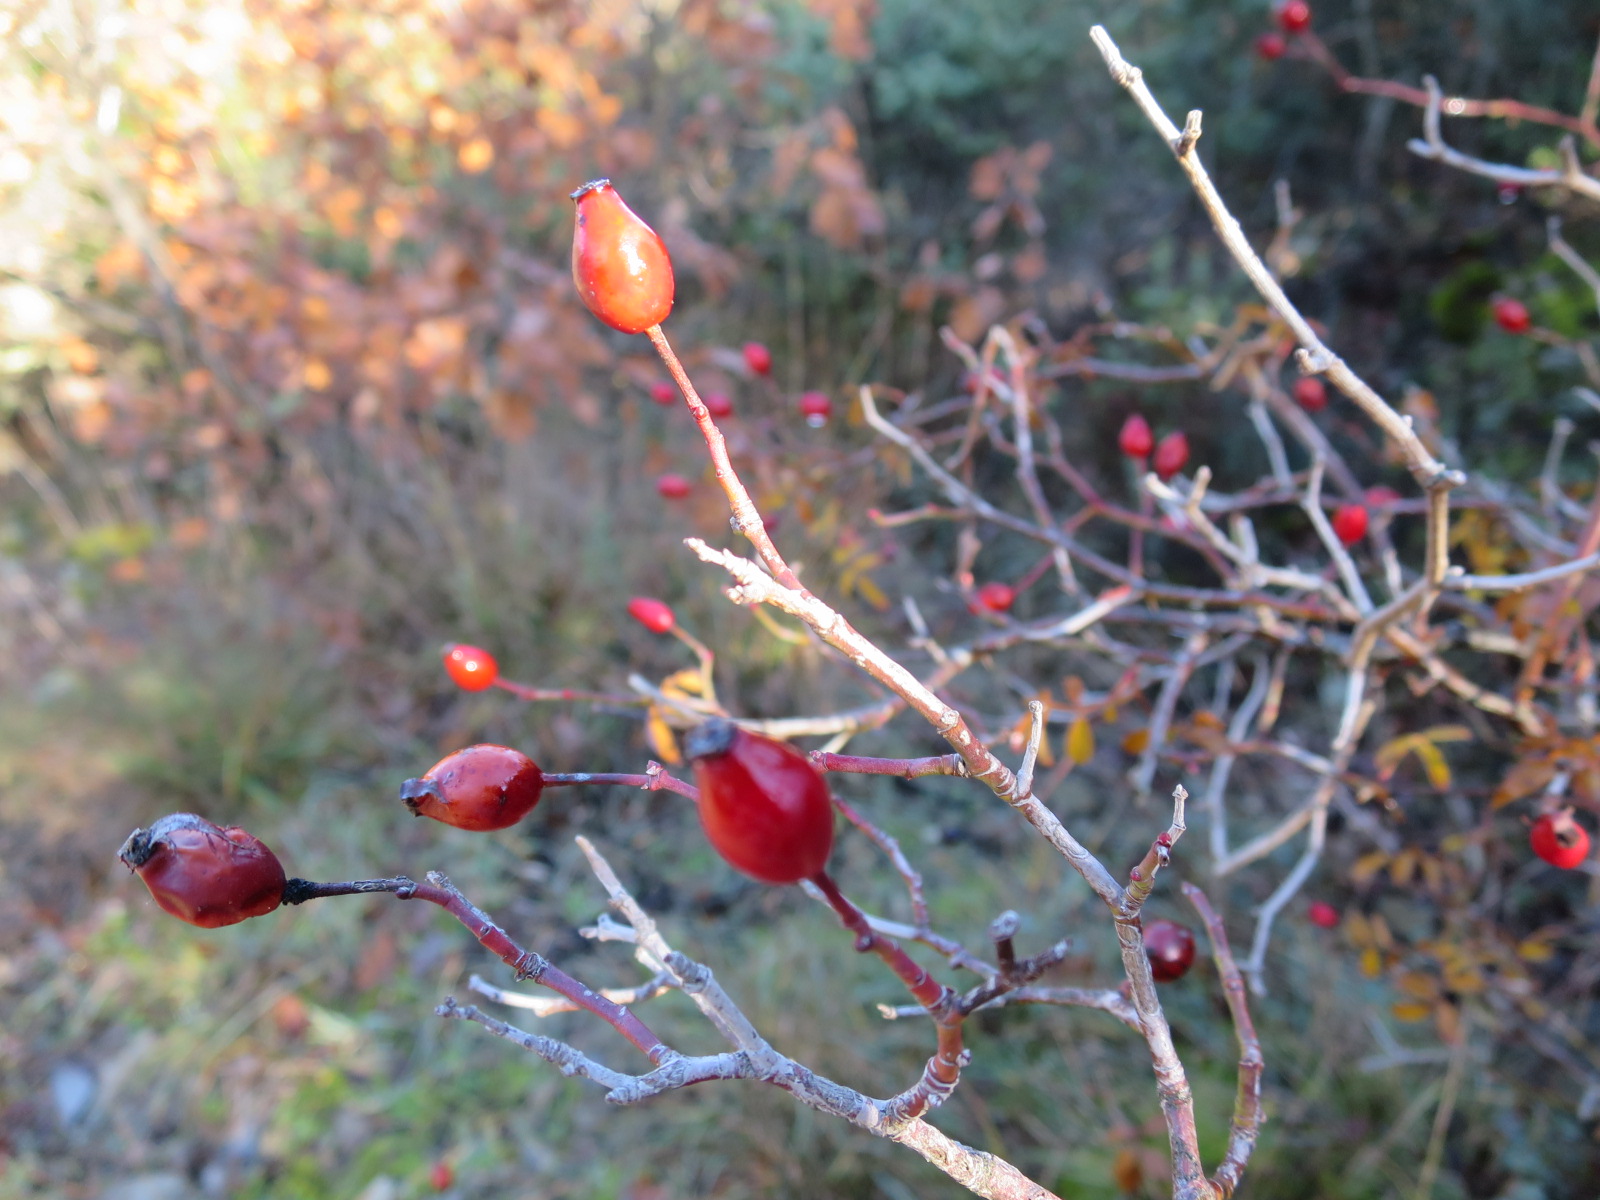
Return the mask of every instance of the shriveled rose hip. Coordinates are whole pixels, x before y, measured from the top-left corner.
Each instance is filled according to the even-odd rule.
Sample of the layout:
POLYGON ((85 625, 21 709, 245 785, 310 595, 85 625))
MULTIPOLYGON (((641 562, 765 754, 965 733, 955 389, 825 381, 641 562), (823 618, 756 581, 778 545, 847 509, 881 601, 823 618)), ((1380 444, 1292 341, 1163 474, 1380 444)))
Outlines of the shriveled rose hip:
POLYGON ((426 816, 463 830, 486 831, 506 828, 521 820, 538 803, 543 787, 543 774, 536 763, 518 750, 495 744, 479 744, 456 751, 438 762, 424 776, 403 782, 399 796, 415 815, 426 816))
POLYGON ((222 927, 273 911, 281 904, 287 877, 277 857, 257 838, 237 826, 220 827, 192 812, 164 815, 147 829, 134 829, 118 851, 119 858, 142 879, 160 909, 186 922, 204 928, 222 927))
POLYGON ((498 666, 493 656, 481 648, 464 644, 452 644, 445 648, 443 659, 447 673, 455 684, 466 691, 480 691, 492 687, 498 676, 498 666))
POLYGON ((629 209, 606 178, 590 182, 571 194, 576 204, 576 225, 572 253, 573 277, 581 298, 594 315, 617 330, 630 334, 643 332, 665 319, 672 309, 675 286, 673 271, 666 247, 654 230, 629 209))

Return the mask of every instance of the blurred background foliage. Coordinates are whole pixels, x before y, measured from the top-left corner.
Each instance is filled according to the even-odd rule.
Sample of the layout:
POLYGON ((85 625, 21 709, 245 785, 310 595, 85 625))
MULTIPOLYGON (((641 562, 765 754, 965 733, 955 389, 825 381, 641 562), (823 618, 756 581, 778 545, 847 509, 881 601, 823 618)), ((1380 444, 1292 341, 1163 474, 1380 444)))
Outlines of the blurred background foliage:
MULTIPOLYGON (((623 689, 630 670, 660 679, 682 656, 623 618, 627 595, 661 595, 717 646, 724 695, 738 711, 781 716, 858 704, 866 693, 836 663, 729 610, 677 545, 684 532, 726 539, 726 519, 680 413, 649 403, 660 368, 583 312, 568 283, 569 189, 606 174, 669 241, 680 286, 670 331, 703 387, 735 397, 734 445, 811 585, 870 615, 904 590, 964 612, 940 576, 941 544, 895 543, 864 519, 885 486, 856 416, 807 431, 792 410, 801 389, 829 391, 842 415, 863 379, 944 398, 960 385, 938 328, 969 338, 1025 311, 1063 338, 1088 320, 1225 326, 1247 294, 1158 140, 1109 79, 1085 34, 1102 20, 1173 112, 1204 108, 1206 162, 1257 244, 1272 236, 1278 179, 1303 213, 1284 264, 1292 295, 1380 390, 1431 392, 1429 413, 1475 469, 1531 478, 1557 413, 1596 423, 1571 395, 1572 353, 1486 329, 1489 296, 1517 294, 1543 325, 1574 337, 1595 331, 1593 295, 1545 250, 1545 217, 1600 262, 1594 206, 1498 189, 1409 156, 1416 110, 1340 93, 1304 58, 1262 61, 1251 43, 1271 22, 1264 0, 1016 0, 385 0, 381 3, 9 0, 0 6, 0 1044, 0 1195, 167 1200, 200 1196, 905 1197, 956 1192, 920 1161, 754 1087, 704 1087, 625 1112, 473 1030, 436 1021, 430 1006, 485 963, 461 931, 406 905, 339 903, 210 935, 159 919, 111 858, 127 828, 178 807, 248 824, 310 878, 444 869, 504 923, 593 983, 633 982, 628 961, 575 937, 601 900, 566 848, 577 830, 598 838, 685 951, 708 959, 772 1040, 824 1072, 881 1095, 910 1080, 927 1049, 913 1024, 881 1026, 870 1007, 890 990, 801 895, 746 885, 717 864, 671 797, 559 793, 520 831, 484 841, 401 820, 394 785, 468 740, 512 741, 553 769, 635 769, 650 751, 628 711, 536 708, 451 691, 437 667, 441 641, 491 645, 509 674, 538 685, 623 689), (689 502, 663 507, 651 481, 670 468, 697 480, 689 502), (750 378, 736 348, 753 337, 774 350, 773 380, 750 378)), ((1245 1187, 1261 1197, 1581 1197, 1599 1189, 1593 1047, 1594 882, 1581 875, 1533 891, 1590 939, 1568 958, 1571 1043, 1527 1050, 1514 1069, 1443 1021, 1400 1026, 1404 1055, 1375 1039, 1397 1003, 1456 1013, 1460 997, 1397 993, 1382 917, 1331 933, 1290 921, 1279 932, 1272 998, 1261 1006, 1271 1120, 1245 1187)), ((1141 1048, 1095 1014, 1065 1010, 984 1018, 972 1072, 938 1124, 1071 1196, 1160 1195, 1164 1139, 1141 1048)), ((1318 0, 1317 30, 1352 71, 1577 111, 1600 24, 1590 0, 1318 0)), ((1076 975, 1105 977, 1115 955, 1074 881, 1009 815, 949 781, 902 787, 850 780, 841 787, 919 853, 940 925, 971 939, 1005 906, 1027 912, 1024 941, 1085 929, 1076 975)), ((1092 381, 1073 386, 1075 456, 1102 461, 1134 399, 1228 480, 1255 471, 1227 398, 1197 384, 1148 391, 1092 381)), ((1219 996, 1197 977, 1169 993, 1212 1156, 1222 1138, 1235 1058, 1219 996)), ((1114 742, 1053 801, 1117 861, 1143 836, 1121 814, 1114 742)), ((1503 162, 1548 163, 1545 132, 1498 122, 1451 122, 1455 145, 1503 162)), ((846 841, 841 871, 868 906, 895 914, 897 888, 863 847, 846 841)), ((670 997, 651 1019, 693 1048, 707 1033, 670 997)), ((611 1055, 606 1031, 558 1017, 552 1031, 611 1055)), ((918 754, 927 735, 902 722, 875 749, 918 754)), ((1374 436, 1343 412, 1330 432, 1375 451, 1374 436)), ((1225 899, 1245 927, 1250 886, 1225 899)), ((1323 890, 1361 893, 1343 869, 1323 890)))

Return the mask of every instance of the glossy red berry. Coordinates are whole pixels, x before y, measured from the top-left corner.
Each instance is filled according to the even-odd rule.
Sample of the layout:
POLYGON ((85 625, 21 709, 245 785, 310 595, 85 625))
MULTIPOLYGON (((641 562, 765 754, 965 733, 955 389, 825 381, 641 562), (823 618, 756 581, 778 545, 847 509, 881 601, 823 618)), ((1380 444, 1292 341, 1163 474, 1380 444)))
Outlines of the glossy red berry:
POLYGON ((705 407, 713 418, 725 418, 731 416, 733 412, 732 400, 726 393, 712 392, 706 394, 702 397, 705 407))
POLYGON ((119 859, 141 877, 160 909, 184 921, 203 928, 222 927, 271 912, 281 904, 287 877, 276 855, 255 837, 237 826, 220 827, 191 812, 164 815, 147 829, 134 829, 118 851, 119 859))
POLYGON ((1530 844, 1536 856, 1561 869, 1574 869, 1588 857, 1591 844, 1590 835, 1574 818, 1569 809, 1543 814, 1535 821, 1530 831, 1530 844))
POLYGON ((819 428, 826 424, 832 414, 833 406, 830 398, 827 394, 817 391, 810 391, 802 394, 798 402, 799 410, 809 426, 819 428))
POLYGON ((649 392, 651 400, 660 406, 670 406, 676 402, 678 395, 677 389, 672 383, 659 381, 651 385, 649 392))
POLYGON ((716 851, 736 869, 762 882, 785 885, 816 876, 825 866, 833 840, 833 807, 825 779, 802 752, 783 742, 744 730, 725 720, 713 719, 692 730, 685 739, 685 750, 693 763, 695 779, 700 791, 698 806, 703 828, 716 851))
POLYGON ((1168 479, 1182 471, 1189 458, 1189 447, 1186 435, 1180 431, 1175 431, 1162 438, 1154 449, 1153 466, 1158 476, 1164 480, 1168 479))
POLYGON ((1340 924, 1341 918, 1339 911, 1333 906, 1323 901, 1312 901, 1307 908, 1307 918, 1314 925, 1320 928, 1327 929, 1334 929, 1340 924))
POLYGON ((1292 389, 1293 398, 1300 407, 1310 413, 1321 412, 1327 407, 1327 388, 1321 380, 1313 377, 1302 377, 1295 382, 1292 389))
POLYGON ((576 204, 576 225, 572 253, 573 277, 581 298, 593 314, 612 327, 626 333, 639 333, 662 322, 672 309, 675 285, 672 264, 662 239, 622 201, 608 179, 589 182, 571 194, 576 204))
POLYGON ((1193 934, 1187 927, 1169 920, 1156 920, 1144 925, 1144 945, 1154 979, 1158 982, 1170 982, 1181 978, 1190 968, 1195 958, 1196 944, 1193 934))
POLYGON ((1269 31, 1258 35, 1254 43, 1255 51, 1258 57, 1268 61, 1280 59, 1285 53, 1287 49, 1287 42, 1281 34, 1269 31))
POLYGON ((443 656, 444 665, 447 673, 455 684, 464 690, 474 692, 484 690, 492 686, 498 677, 498 666, 493 656, 481 648, 464 644, 452 644, 445 648, 443 656))
POLYGON ((1284 31, 1292 35, 1304 33, 1310 26, 1312 18, 1311 8, 1305 0, 1288 0, 1277 10, 1277 19, 1280 26, 1284 31))
POLYGON ((662 634, 669 632, 675 626, 675 617, 670 607, 665 603, 657 599, 646 597, 636 597, 629 601, 627 608, 629 615, 653 633, 662 634))
POLYGON ((674 500, 687 498, 691 494, 692 485, 688 479, 681 475, 674 473, 664 473, 656 480, 656 489, 661 497, 674 500))
POLYGON ((521 820, 539 802, 544 776, 536 763, 518 750, 496 744, 478 744, 454 752, 435 764, 423 777, 406 780, 400 788, 400 797, 415 815, 426 816, 458 828, 475 831, 501 830, 521 820))
POLYGON ((1493 302, 1491 311, 1494 319, 1499 326, 1508 333, 1517 334, 1526 333, 1531 327, 1531 317, 1527 308, 1522 302, 1510 297, 1500 297, 1493 302))
POLYGON ((1118 436, 1118 444, 1121 453, 1128 458, 1140 460, 1148 458, 1154 447, 1153 433, 1147 420, 1140 414, 1135 413, 1127 417, 1122 426, 1118 436))
POLYGON ((772 356, 770 351, 764 344, 757 342, 746 342, 742 348, 742 355, 749 370, 758 375, 765 376, 770 375, 772 368, 772 356))
POLYGON ((1367 508, 1360 504, 1345 504, 1336 509, 1331 520, 1333 531, 1341 543, 1347 547, 1355 545, 1365 537, 1369 527, 1369 514, 1367 508))
POLYGON ((1002 613, 1010 610, 1016 600, 1016 591, 1014 587, 1005 583, 996 581, 983 584, 974 592, 974 604, 978 609, 996 613, 1002 613))
POLYGON ((441 1159, 434 1162, 430 1168, 429 1179, 431 1187, 436 1191, 447 1191, 453 1186, 455 1179, 455 1172, 449 1161, 441 1159))

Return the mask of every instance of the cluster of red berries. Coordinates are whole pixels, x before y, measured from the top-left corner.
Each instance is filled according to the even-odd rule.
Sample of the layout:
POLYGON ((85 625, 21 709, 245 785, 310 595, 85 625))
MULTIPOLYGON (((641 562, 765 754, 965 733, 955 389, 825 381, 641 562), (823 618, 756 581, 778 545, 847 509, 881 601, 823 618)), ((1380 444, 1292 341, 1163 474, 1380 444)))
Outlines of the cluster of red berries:
POLYGON ((1289 47, 1287 37, 1300 36, 1309 30, 1312 19, 1311 6, 1304 0, 1285 0, 1276 7, 1275 17, 1281 32, 1270 30, 1262 33, 1255 39, 1255 48, 1259 57, 1271 61, 1283 57, 1289 47))
POLYGON ((1141 465, 1148 459, 1156 474, 1163 480, 1169 479, 1179 473, 1188 462, 1190 451, 1186 433, 1173 430, 1156 443, 1150 424, 1141 414, 1135 413, 1127 417, 1118 434, 1118 446, 1123 455, 1141 465))

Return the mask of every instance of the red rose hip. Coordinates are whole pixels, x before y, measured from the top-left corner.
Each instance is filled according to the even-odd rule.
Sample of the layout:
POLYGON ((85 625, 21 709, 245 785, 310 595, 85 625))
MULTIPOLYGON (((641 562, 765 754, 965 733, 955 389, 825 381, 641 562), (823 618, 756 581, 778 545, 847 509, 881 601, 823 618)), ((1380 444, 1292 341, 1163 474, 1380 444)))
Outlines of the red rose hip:
POLYGON ((281 904, 287 877, 277 857, 257 838, 237 826, 220 827, 191 812, 164 815, 147 829, 134 829, 118 851, 119 858, 142 879, 160 909, 186 922, 205 929, 222 927, 273 911, 281 904))
POLYGON ((1153 464, 1154 470, 1161 479, 1166 480, 1182 471, 1189 458, 1189 447, 1186 435, 1179 430, 1164 436, 1154 449, 1153 464))
POLYGON ((662 239, 622 201, 608 179, 592 181, 571 194, 576 204, 576 225, 572 253, 573 277, 581 298, 593 314, 610 326, 624 333, 640 333, 662 322, 672 309, 675 286, 671 261, 662 239))
POLYGON ((1531 327, 1531 317, 1527 308, 1523 303, 1513 298, 1501 297, 1493 302, 1491 310, 1494 319, 1499 326, 1508 333, 1517 334, 1526 333, 1531 327))
POLYGON ((1016 599, 1016 591, 1014 587, 1002 582, 988 582, 979 587, 974 594, 974 605, 981 610, 998 613, 1009 611, 1016 599))
POLYGON ((731 416, 733 412, 733 404, 731 399, 726 393, 712 392, 704 395, 702 399, 705 406, 710 415, 715 418, 725 418, 731 416))
POLYGON ((832 414, 833 408, 831 400, 827 394, 817 391, 811 391, 801 394, 798 403, 799 409, 809 427, 819 428, 826 424, 832 414))
POLYGON ((406 780, 400 788, 400 797, 415 815, 429 817, 460 829, 486 831, 506 828, 521 820, 539 802, 544 780, 539 766, 518 750, 496 744, 479 744, 454 752, 438 762, 423 777, 406 780))
POLYGON ((1258 35, 1254 43, 1256 55, 1266 61, 1272 61, 1282 58, 1287 49, 1287 42, 1281 34, 1269 31, 1258 35))
POLYGON ((651 400, 658 405, 667 406, 674 404, 678 396, 677 390, 673 384, 659 381, 651 385, 649 392, 651 400))
POLYGON ((773 884, 791 884, 818 875, 825 867, 833 839, 833 806, 825 779, 802 752, 784 742, 746 731, 723 719, 710 720, 690 732, 684 742, 700 792, 698 806, 703 827, 714 849, 734 868, 760 881, 773 884))
POLYGON ((1307 908, 1307 917, 1312 924, 1322 929, 1332 929, 1337 927, 1340 923, 1341 918, 1337 908, 1323 901, 1312 901, 1307 908))
POLYGON ((1362 504, 1344 504, 1335 510, 1331 522, 1333 530, 1341 543, 1347 547, 1354 546, 1366 536, 1369 525, 1369 512, 1362 504))
POLYGON ((691 494, 692 486, 689 480, 680 474, 672 473, 664 473, 656 480, 656 489, 661 497, 674 500, 687 498, 691 494))
POLYGON ((763 376, 770 375, 772 368, 772 356, 770 351, 764 344, 757 342, 746 342, 742 348, 742 355, 749 370, 758 375, 763 376))
POLYGON ((1119 451, 1128 458, 1142 460, 1150 455, 1154 447, 1153 433, 1147 420, 1140 414, 1135 413, 1126 418, 1118 435, 1119 451))
POLYGON ((1187 927, 1169 920, 1155 920, 1144 926, 1144 944, 1153 977, 1157 982, 1172 982, 1186 974, 1194 961, 1196 949, 1195 937, 1187 927))
POLYGON ((675 626, 675 617, 670 607, 665 603, 657 599, 646 597, 636 597, 629 601, 627 608, 630 615, 638 622, 653 633, 662 634, 669 632, 675 626))
POLYGON ((1300 407, 1311 414, 1323 411, 1327 405, 1327 388, 1321 380, 1313 377, 1304 377, 1295 382, 1292 389, 1293 398, 1300 407))
POLYGON ((1292 35, 1304 33, 1310 26, 1312 18, 1311 8, 1305 0, 1288 0, 1277 9, 1277 19, 1280 26, 1284 31, 1292 35))
POLYGON ((1534 823, 1530 831, 1530 845, 1536 855, 1543 860, 1562 869, 1574 869, 1588 857, 1591 843, 1589 834, 1574 818, 1569 809, 1541 815, 1534 823))
POLYGON ((481 648, 464 644, 453 644, 446 647, 443 656, 444 665, 447 673, 455 684, 464 690, 472 692, 484 690, 492 686, 498 677, 498 666, 493 656, 481 648))

